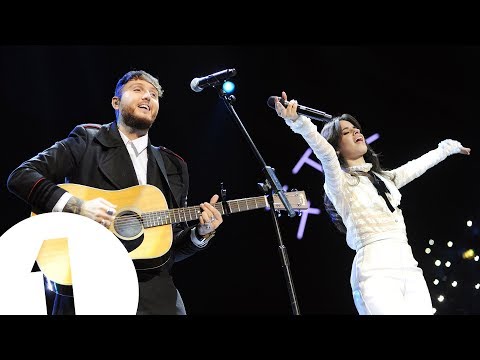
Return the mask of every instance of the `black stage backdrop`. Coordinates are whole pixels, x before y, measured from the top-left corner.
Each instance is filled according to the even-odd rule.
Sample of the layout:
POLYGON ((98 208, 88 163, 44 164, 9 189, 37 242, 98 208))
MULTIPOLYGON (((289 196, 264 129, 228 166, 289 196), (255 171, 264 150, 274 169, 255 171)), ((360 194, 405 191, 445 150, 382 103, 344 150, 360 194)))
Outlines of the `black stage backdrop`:
MULTIPOLYGON (((344 237, 336 232, 323 207, 323 173, 315 167, 317 160, 313 155, 294 172, 302 157, 308 155, 308 148, 302 138, 291 131, 267 104, 268 96, 279 95, 284 90, 301 104, 335 115, 350 113, 362 123, 365 137, 377 137, 372 143, 386 168, 394 168, 433 149, 442 139, 453 138, 472 148, 472 156, 453 155, 402 189, 402 203, 409 237, 414 253, 428 280, 437 314, 479 314, 475 284, 480 280, 478 262, 461 258, 465 248, 477 250, 479 225, 478 97, 480 46, 402 44, 396 45, 302 45, 294 46, 254 45, 161 45, 157 46, 97 45, 25 45, 0 47, 3 154, 1 165, 1 193, 2 215, 0 235, 30 215, 30 209, 5 189, 8 175, 19 164, 65 136, 79 123, 106 123, 115 119, 110 103, 116 82, 126 72, 133 69, 143 69, 157 76, 165 90, 157 121, 149 133, 153 143, 171 148, 188 162, 191 178, 189 206, 206 201, 224 185, 229 200, 262 195, 258 183, 265 181, 260 163, 216 90, 209 88, 197 93, 189 88, 192 79, 230 68, 237 69, 234 108, 267 165, 273 167, 282 185, 289 189, 305 190, 312 209, 302 217, 289 218, 285 213, 278 218, 282 236, 290 261, 290 268, 301 314, 355 314, 349 283, 351 263, 355 253, 346 244, 344 237), (425 251, 431 238, 435 241, 430 254, 425 251), (437 302, 438 295, 445 295, 445 302, 437 302), (433 262, 438 258, 443 262, 438 268, 433 262), (467 220, 473 220, 473 227, 467 227, 467 220), (450 286, 453 279, 459 283, 457 287, 450 286), (446 259, 454 265, 445 268, 446 259)), ((225 217, 210 249, 175 265, 174 280, 182 293, 189 314, 263 314, 280 315, 293 313, 273 222, 269 211, 255 210, 225 217)))

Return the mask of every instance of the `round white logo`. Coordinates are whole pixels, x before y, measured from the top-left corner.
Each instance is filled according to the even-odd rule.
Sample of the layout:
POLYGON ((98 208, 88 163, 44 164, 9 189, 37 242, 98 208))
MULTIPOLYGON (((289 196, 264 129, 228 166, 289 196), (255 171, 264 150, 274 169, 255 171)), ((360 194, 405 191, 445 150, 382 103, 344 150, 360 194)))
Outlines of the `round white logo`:
POLYGON ((74 296, 76 315, 136 315, 139 294, 137 274, 133 262, 124 246, 114 234, 98 223, 86 217, 70 213, 56 212, 36 215, 23 220, 5 232, 0 238, 0 287, 7 290, 0 297, 0 314, 34 314, 47 315, 43 275, 51 279, 40 266, 41 272, 32 272, 32 267, 41 253, 44 267, 62 279, 70 277, 74 296), (67 245, 65 254, 57 247, 50 245, 61 240, 67 245))

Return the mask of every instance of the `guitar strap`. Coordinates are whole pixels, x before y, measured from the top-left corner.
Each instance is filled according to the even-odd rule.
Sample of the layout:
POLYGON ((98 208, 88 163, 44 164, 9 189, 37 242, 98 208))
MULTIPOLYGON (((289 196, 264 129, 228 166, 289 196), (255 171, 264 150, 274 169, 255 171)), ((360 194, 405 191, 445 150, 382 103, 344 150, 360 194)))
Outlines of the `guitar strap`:
POLYGON ((167 201, 168 206, 171 207, 173 203, 176 208, 178 205, 174 199, 172 192, 169 185, 165 167, 163 160, 160 154, 156 151, 152 151, 151 147, 148 147, 147 179, 148 184, 154 185, 160 189, 164 195, 167 201), (169 191, 165 191, 166 188, 169 191))
MULTIPOLYGON (((149 149, 147 168, 147 184, 156 185, 154 186, 158 187, 165 197, 167 201, 168 207, 171 207, 175 202, 172 197, 172 193, 168 185, 166 177, 161 173, 159 168, 157 164, 159 160, 152 154, 154 152, 149 149), (169 191, 165 191, 166 188, 169 191)), ((159 159, 162 161, 163 165, 163 159, 159 159)), ((162 156, 157 156, 160 158, 162 156)))

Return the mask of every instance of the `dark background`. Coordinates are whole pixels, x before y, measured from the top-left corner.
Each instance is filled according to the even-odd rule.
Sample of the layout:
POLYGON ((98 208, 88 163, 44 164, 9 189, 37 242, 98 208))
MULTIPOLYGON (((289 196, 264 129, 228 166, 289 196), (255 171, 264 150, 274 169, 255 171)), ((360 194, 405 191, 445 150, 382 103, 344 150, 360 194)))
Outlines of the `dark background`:
MULTIPOLYGON (((292 169, 307 149, 305 140, 291 131, 266 103, 269 96, 278 95, 284 90, 301 104, 335 115, 350 113, 361 122, 366 137, 378 132, 380 138, 372 144, 386 168, 394 168, 431 150, 443 139, 453 138, 472 148, 472 156, 453 155, 402 189, 402 203, 410 243, 429 284, 437 314, 479 314, 475 284, 480 281, 478 262, 461 259, 462 250, 470 248, 477 250, 479 226, 478 97, 480 46, 440 44, 354 45, 305 44, 289 46, 251 44, 233 45, 44 45, 24 44, 0 46, 1 105, 4 154, 1 165, 1 202, 3 207, 0 234, 30 215, 29 207, 7 191, 5 183, 9 173, 23 161, 64 137, 79 123, 106 123, 115 119, 110 102, 117 80, 128 70, 143 69, 158 77, 165 91, 156 123, 149 133, 154 144, 166 146, 181 155, 188 162, 191 178, 189 206, 206 201, 225 184, 228 200, 262 195, 257 183, 265 181, 261 165, 215 89, 195 93, 190 88, 191 79, 229 68, 236 68, 235 110, 267 164, 274 168, 282 185, 306 191, 312 207, 321 209, 321 215, 309 215, 303 238, 296 238, 300 217, 290 218, 284 213, 279 219, 282 237, 289 256, 294 286, 301 314, 356 314, 349 285, 350 268, 354 253, 329 220, 323 208, 323 173, 305 164, 298 174, 292 174, 292 169), (436 258, 454 263, 450 269, 433 265, 436 258), (424 253, 430 239, 436 240, 431 254, 424 253), (451 279, 460 282, 457 288, 450 287, 451 279), (447 298, 444 303, 435 300, 441 294, 447 298), (466 227, 466 220, 473 220, 473 227, 466 227), (441 279, 439 286, 432 285, 435 278, 441 279), (446 247, 447 241, 454 241, 453 248, 446 247)), ((210 249, 174 266, 174 277, 190 314, 292 314, 292 308, 270 212, 255 210, 225 217, 210 249)))

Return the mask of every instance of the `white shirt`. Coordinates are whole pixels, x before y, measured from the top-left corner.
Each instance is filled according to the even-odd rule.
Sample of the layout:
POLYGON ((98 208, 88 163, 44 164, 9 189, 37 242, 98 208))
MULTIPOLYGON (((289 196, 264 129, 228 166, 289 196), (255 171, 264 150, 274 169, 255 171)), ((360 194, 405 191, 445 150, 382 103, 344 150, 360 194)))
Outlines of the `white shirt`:
POLYGON ((295 133, 301 134, 322 164, 325 176, 324 189, 347 228, 346 241, 350 248, 357 250, 368 244, 385 238, 398 237, 406 238, 406 229, 402 212, 398 207, 400 205, 401 195, 398 189, 407 184, 444 159, 449 155, 460 152, 461 143, 449 139, 441 142, 437 149, 432 150, 422 156, 386 173, 396 176, 392 181, 386 176, 377 175, 384 181, 390 192, 386 195, 395 209, 394 213, 389 210, 383 198, 379 196, 377 190, 366 176, 353 176, 347 171, 356 170, 369 171, 373 165, 368 163, 343 170, 340 165, 335 150, 319 132, 309 118, 302 115, 294 123, 290 120, 284 120, 295 133))

